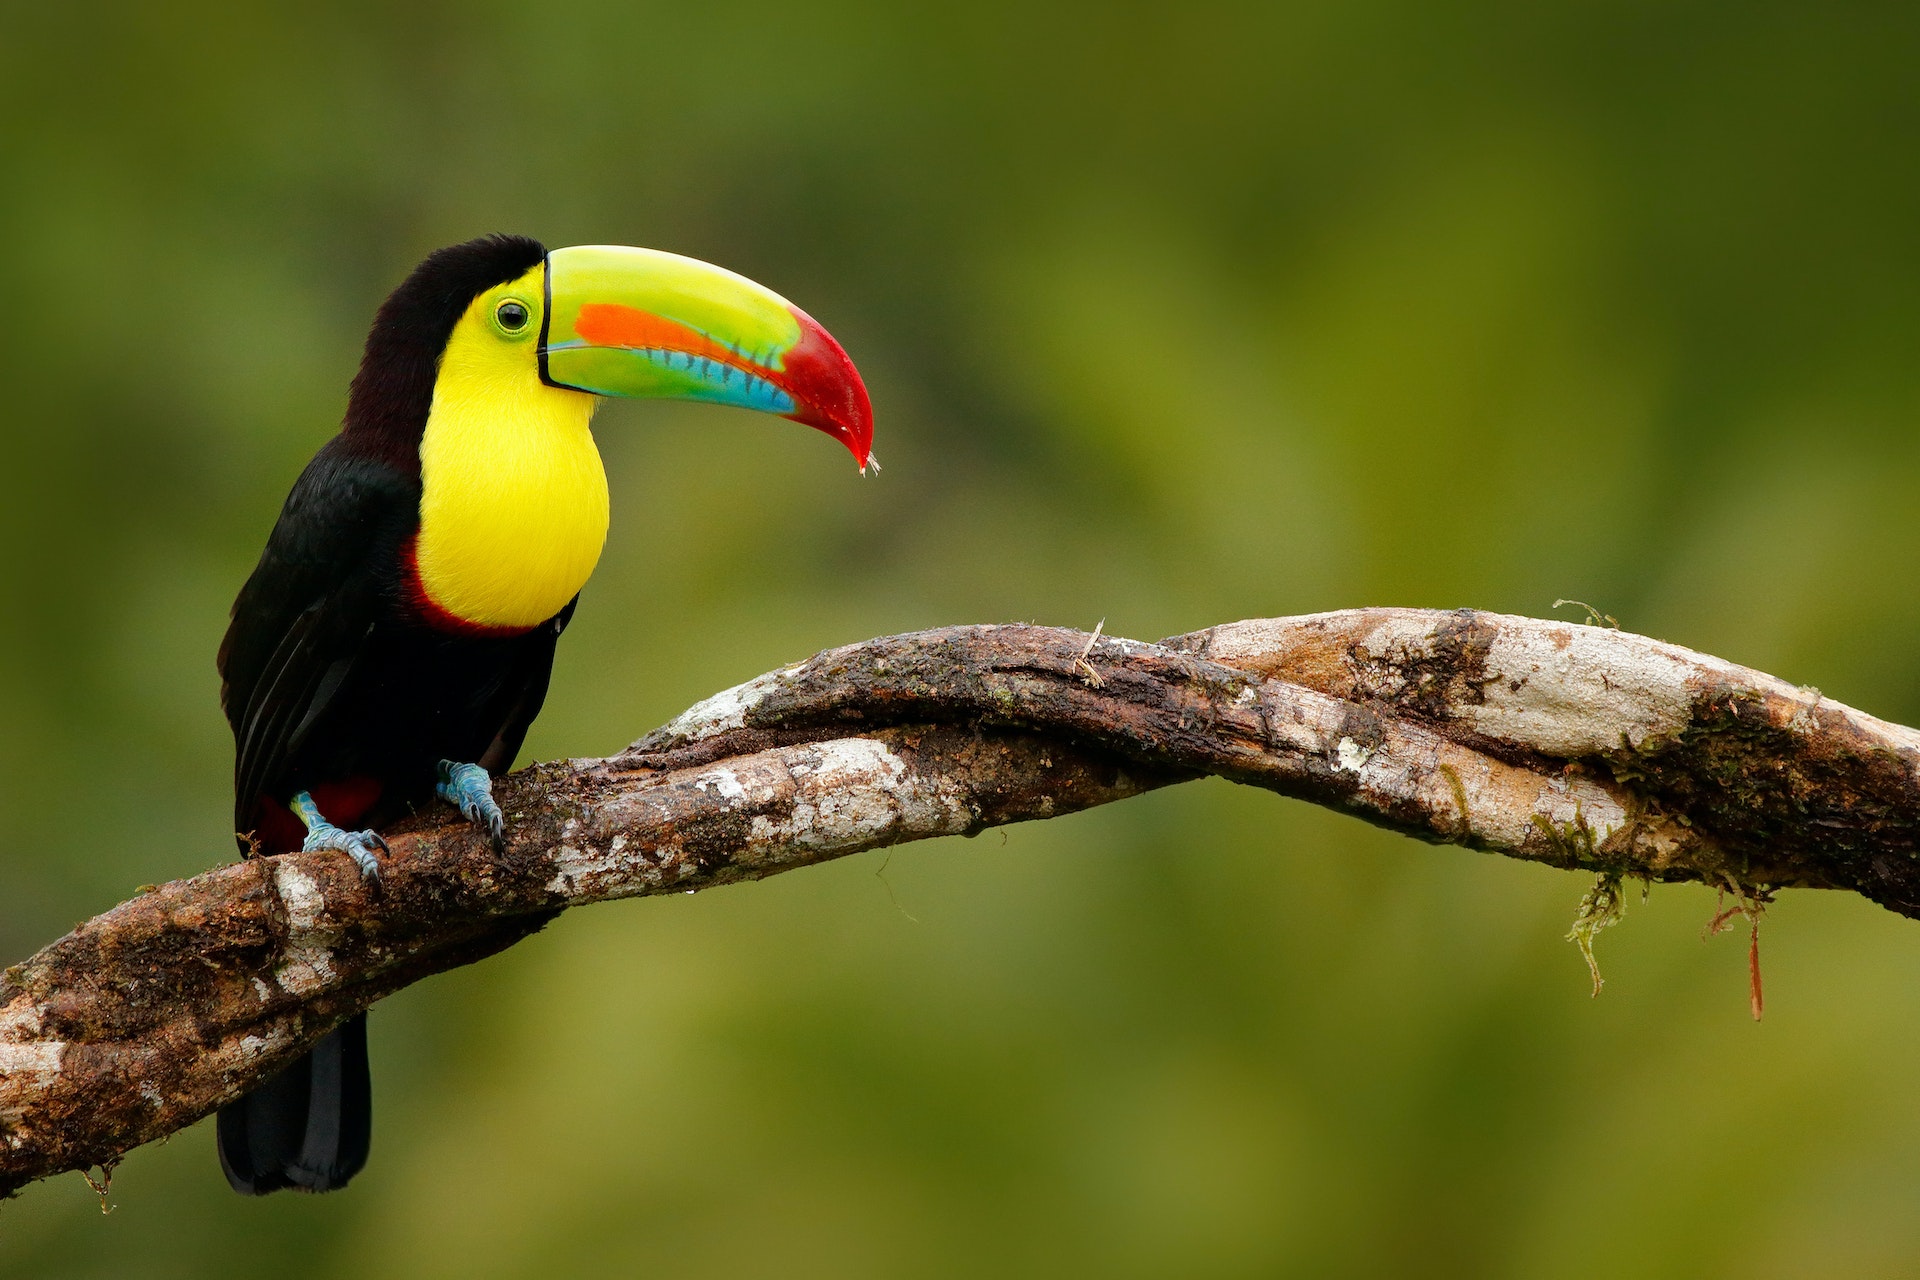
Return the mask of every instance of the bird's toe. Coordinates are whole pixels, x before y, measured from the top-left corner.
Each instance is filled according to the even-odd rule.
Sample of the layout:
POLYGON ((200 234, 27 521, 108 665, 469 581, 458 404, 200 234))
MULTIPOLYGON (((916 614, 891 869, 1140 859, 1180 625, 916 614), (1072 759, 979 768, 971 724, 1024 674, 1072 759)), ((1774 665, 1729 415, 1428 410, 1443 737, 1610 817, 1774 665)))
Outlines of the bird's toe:
POLYGON ((436 793, 457 808, 466 819, 485 833, 496 852, 504 848, 504 816, 492 794, 490 776, 484 768, 476 764, 441 761, 436 793))

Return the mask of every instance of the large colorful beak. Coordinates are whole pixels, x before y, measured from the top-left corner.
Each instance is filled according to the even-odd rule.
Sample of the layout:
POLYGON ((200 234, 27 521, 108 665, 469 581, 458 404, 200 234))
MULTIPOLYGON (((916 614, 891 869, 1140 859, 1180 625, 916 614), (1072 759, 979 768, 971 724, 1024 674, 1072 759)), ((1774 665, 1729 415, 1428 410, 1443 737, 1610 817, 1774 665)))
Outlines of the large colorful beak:
POLYGON ((549 384, 605 396, 646 397, 716 402, 777 414, 820 429, 844 443, 864 471, 871 459, 872 415, 868 395, 854 365, 839 344, 811 317, 768 289, 723 268, 665 252, 618 246, 579 246, 550 251, 546 261, 546 298, 539 352, 540 375, 549 384))

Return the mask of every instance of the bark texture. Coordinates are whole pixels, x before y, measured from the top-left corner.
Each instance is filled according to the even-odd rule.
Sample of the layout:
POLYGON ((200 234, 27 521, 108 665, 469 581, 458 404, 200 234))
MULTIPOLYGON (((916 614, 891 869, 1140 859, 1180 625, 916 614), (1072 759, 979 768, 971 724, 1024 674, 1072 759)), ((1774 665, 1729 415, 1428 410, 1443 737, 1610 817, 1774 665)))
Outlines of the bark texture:
POLYGON ((130 1148, 182 1128, 259 1083, 343 1019, 409 983, 508 947, 571 905, 748 880, 874 847, 1072 812, 1208 774, 1339 808, 1419 838, 1612 875, 1706 882, 1748 896, 1788 887, 1848 888, 1906 916, 1920 916, 1920 735, 1750 669, 1619 630, 1467 611, 1370 609, 1225 625, 1152 644, 1031 625, 963 627, 874 640, 826 652, 710 698, 613 758, 534 765, 497 784, 511 839, 500 854, 444 809, 392 831, 393 860, 376 887, 339 854, 291 854, 244 862, 156 888, 84 924, 0 977, 0 1193, 57 1172, 110 1164, 130 1148))

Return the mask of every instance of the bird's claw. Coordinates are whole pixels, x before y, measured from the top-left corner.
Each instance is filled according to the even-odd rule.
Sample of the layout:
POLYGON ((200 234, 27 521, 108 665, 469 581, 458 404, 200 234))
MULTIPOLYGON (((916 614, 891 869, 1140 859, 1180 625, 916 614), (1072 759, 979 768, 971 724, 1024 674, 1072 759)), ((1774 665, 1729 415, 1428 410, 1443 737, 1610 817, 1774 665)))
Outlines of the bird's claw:
POLYGON ((390 854, 390 846, 380 834, 371 830, 348 832, 329 823, 321 823, 309 829, 302 851, 309 852, 332 850, 346 853, 360 869, 363 879, 380 880, 380 862, 390 854))
POLYGON ((484 768, 476 764, 440 761, 436 794, 457 808, 463 816, 486 833, 496 853, 504 848, 504 817, 491 792, 491 777, 484 768))

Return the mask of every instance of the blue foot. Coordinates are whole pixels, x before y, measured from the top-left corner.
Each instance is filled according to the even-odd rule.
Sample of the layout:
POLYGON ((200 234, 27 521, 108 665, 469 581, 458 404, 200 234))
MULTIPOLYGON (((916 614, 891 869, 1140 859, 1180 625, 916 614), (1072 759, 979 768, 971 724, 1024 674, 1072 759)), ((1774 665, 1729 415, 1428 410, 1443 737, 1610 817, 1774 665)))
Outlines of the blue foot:
POLYGON ((308 793, 302 792, 294 797, 289 806, 307 827, 308 834, 302 847, 305 852, 332 850, 347 853, 359 868, 364 878, 378 880, 380 860, 374 851, 378 849, 382 857, 390 852, 387 842, 376 832, 369 830, 348 832, 328 822, 308 793))
POLYGON ((438 764, 439 780, 436 786, 436 795, 454 805, 471 822, 486 832, 496 852, 504 848, 504 817, 492 795, 490 775, 480 765, 442 760, 438 764))

